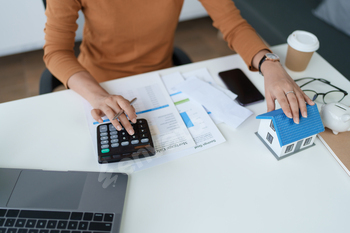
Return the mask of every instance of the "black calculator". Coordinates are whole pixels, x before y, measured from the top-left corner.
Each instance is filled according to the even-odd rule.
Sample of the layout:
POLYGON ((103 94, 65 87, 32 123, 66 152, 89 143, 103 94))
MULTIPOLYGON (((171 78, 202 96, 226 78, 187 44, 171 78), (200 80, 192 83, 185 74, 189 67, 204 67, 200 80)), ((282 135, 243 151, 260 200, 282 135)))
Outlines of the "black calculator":
POLYGON ((106 124, 102 124, 97 127, 98 161, 100 163, 105 163, 118 162, 124 159, 134 159, 146 157, 155 155, 155 151, 150 131, 149 126, 146 119, 137 119, 137 122, 135 123, 130 122, 135 132, 134 135, 129 135, 127 131, 123 128, 121 131, 117 131, 115 127, 110 123, 106 124))

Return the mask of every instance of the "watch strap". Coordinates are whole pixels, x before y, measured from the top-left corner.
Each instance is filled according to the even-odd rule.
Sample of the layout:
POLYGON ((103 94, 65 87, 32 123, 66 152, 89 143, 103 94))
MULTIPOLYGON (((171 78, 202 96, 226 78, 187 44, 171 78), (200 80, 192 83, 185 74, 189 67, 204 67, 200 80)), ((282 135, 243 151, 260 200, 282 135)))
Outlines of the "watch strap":
POLYGON ((261 71, 261 66, 262 64, 266 59, 267 58, 265 54, 262 59, 260 61, 258 67, 259 73, 263 76, 262 72, 261 71))
POLYGON ((269 60, 267 61, 272 61, 274 62, 279 61, 279 57, 275 54, 271 53, 266 53, 260 61, 258 67, 259 73, 263 76, 261 69, 261 67, 264 61, 269 60), (274 57, 273 59, 271 56, 271 55, 274 57))

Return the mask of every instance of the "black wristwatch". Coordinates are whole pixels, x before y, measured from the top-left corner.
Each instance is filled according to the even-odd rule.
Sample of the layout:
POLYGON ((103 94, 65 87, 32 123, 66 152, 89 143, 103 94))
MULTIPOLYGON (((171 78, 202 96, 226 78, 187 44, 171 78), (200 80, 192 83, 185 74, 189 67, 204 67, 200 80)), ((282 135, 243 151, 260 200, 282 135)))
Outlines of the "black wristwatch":
POLYGON ((262 59, 260 60, 258 68, 260 74, 263 76, 262 72, 261 71, 261 66, 264 61, 268 61, 279 62, 280 60, 278 56, 279 55, 277 55, 273 53, 266 53, 262 59))

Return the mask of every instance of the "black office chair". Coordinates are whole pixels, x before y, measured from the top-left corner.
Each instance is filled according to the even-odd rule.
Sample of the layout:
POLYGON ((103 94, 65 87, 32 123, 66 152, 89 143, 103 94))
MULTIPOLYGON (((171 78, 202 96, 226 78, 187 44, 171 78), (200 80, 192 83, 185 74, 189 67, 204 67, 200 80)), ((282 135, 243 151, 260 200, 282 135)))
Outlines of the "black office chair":
MULTIPOLYGON (((56 77, 52 75, 50 71, 46 68, 43 72, 40 79, 39 94, 44 94, 53 92, 53 90, 57 87, 62 84, 56 77)), ((173 55, 172 56, 173 64, 176 66, 187 64, 192 62, 188 55, 179 48, 178 47, 174 47, 173 55)), ((79 49, 78 51, 77 46, 76 44, 75 51, 76 57, 79 53, 79 49)), ((43 0, 43 3, 46 10, 46 0, 43 0)))

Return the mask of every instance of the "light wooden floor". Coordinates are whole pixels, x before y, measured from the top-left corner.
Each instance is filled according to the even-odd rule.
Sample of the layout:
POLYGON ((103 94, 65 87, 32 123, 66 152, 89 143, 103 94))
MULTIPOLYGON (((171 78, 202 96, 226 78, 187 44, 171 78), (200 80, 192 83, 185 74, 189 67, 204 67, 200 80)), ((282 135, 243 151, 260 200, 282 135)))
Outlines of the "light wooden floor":
MULTIPOLYGON (((43 50, 39 50, 30 52, 3 57, 0 57, 0 103, 38 95, 39 87, 39 81, 41 74, 45 67, 42 59, 43 55, 43 50)), ((235 53, 228 48, 227 43, 218 37, 218 31, 212 25, 212 20, 208 17, 197 19, 179 23, 179 24, 175 37, 175 44, 186 52, 194 62, 232 54, 235 53)))

